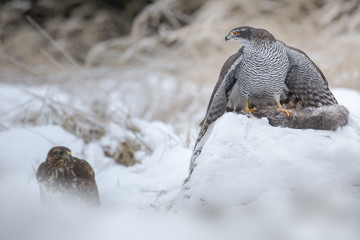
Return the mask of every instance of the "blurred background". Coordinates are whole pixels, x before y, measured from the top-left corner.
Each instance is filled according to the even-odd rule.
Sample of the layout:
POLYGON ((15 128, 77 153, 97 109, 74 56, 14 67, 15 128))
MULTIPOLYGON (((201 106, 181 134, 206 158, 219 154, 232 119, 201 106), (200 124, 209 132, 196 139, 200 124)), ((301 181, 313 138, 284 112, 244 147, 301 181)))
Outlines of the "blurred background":
MULTIPOLYGON (((223 64, 227 58, 242 46, 236 42, 224 42, 224 36, 233 28, 245 25, 267 29, 278 39, 307 53, 325 74, 332 88, 341 87, 360 90, 359 71, 360 55, 358 51, 360 40, 360 1, 356 0, 214 0, 157 0, 117 0, 1 0, 0 5, 0 82, 14 91, 13 96, 31 94, 31 98, 21 102, 18 97, 6 98, 1 102, 3 116, 0 130, 10 129, 12 125, 45 125, 50 123, 59 125, 87 142, 96 141, 110 132, 109 123, 115 123, 133 131, 127 120, 132 118, 169 123, 180 137, 183 145, 187 147, 192 146, 198 131, 198 124, 203 118, 209 98, 223 64)), ((140 147, 133 147, 133 153, 140 147)), ((111 157, 115 154, 104 152, 111 157)))
MULTIPOLYGON (((360 123, 360 68, 360 0, 130 0, 0 0, 0 188, 1 196, 0 239, 101 239, 165 239, 227 239, 237 239, 247 233, 258 233, 265 229, 265 239, 269 239, 269 234, 286 231, 288 235, 274 235, 273 239, 359 239, 359 186, 357 152, 359 148, 360 123), (248 174, 234 174, 245 178, 238 186, 250 189, 249 199, 254 199, 250 186, 260 185, 258 189, 274 189, 260 194, 256 204, 239 204, 233 219, 220 223, 209 221, 200 226, 194 218, 154 221, 151 212, 149 222, 133 215, 135 209, 140 211, 168 209, 178 195, 188 174, 189 161, 199 129, 199 123, 204 117, 208 102, 223 63, 242 46, 236 41, 225 42, 224 37, 231 29, 245 25, 267 29, 278 39, 305 52, 323 70, 338 101, 350 110, 350 125, 336 131, 300 131, 285 129, 246 139, 251 147, 244 155, 250 167, 242 166, 248 174), (87 160, 94 169, 104 211, 109 214, 100 217, 84 214, 56 214, 52 217, 37 210, 41 205, 35 172, 51 147, 63 144, 71 149, 74 156, 87 160), (271 156, 264 156, 264 164, 250 164, 252 153, 273 145, 272 138, 278 138, 283 132, 282 141, 290 143, 273 156, 284 156, 271 162, 271 156), (296 182, 303 180, 314 190, 315 198, 298 195, 296 182), (307 236, 307 227, 315 232, 324 230, 325 237, 292 237, 296 228, 307 236), (293 194, 300 221, 285 214, 292 201, 293 194), (282 150, 298 148, 298 144, 307 148, 299 155, 282 150), (353 238, 346 235, 349 226, 357 231, 353 238), (331 225, 322 224, 323 219, 333 221, 331 225), (296 170, 302 163, 306 173, 296 170), (318 178, 324 180, 324 185, 316 185, 318 178), (199 234, 187 233, 188 227, 199 234), (339 230, 339 235, 332 234, 339 230)), ((224 182, 218 181, 219 186, 229 189, 236 184, 231 177, 224 177, 224 182)), ((210 189, 216 181, 209 175, 204 177, 206 185, 210 189)), ((232 147, 231 142, 221 141, 222 145, 232 147)))
POLYGON ((318 64, 334 87, 346 87, 360 89, 358 65, 360 58, 356 51, 360 38, 360 0, 301 0, 296 2, 289 0, 214 0, 210 1, 200 0, 160 0, 156 1, 146 0, 66 0, 62 1, 48 0, 1 0, 0 5, 0 81, 14 82, 14 75, 17 81, 27 81, 29 76, 35 77, 30 83, 37 83, 59 72, 66 73, 86 67, 91 68, 102 67, 118 69, 128 67, 141 67, 144 71, 151 70, 170 72, 174 76, 199 84, 211 84, 215 82, 220 69, 226 58, 240 47, 238 43, 224 43, 224 36, 233 28, 244 25, 265 28, 289 45, 302 49, 318 64), (21 75, 28 76, 21 79, 21 75))

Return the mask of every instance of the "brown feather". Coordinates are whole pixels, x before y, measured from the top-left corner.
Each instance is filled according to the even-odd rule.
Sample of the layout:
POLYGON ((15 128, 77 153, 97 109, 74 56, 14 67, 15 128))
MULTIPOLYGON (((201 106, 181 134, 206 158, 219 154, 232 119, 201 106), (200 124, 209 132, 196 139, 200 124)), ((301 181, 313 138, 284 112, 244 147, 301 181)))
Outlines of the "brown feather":
POLYGON ((52 204, 51 202, 53 198, 60 202, 64 200, 72 200, 84 203, 88 205, 100 205, 99 195, 95 179, 95 174, 90 164, 83 160, 73 157, 70 155, 66 155, 70 150, 64 147, 54 147, 49 152, 46 161, 41 164, 38 169, 36 175, 40 188, 42 201, 46 204, 52 204))

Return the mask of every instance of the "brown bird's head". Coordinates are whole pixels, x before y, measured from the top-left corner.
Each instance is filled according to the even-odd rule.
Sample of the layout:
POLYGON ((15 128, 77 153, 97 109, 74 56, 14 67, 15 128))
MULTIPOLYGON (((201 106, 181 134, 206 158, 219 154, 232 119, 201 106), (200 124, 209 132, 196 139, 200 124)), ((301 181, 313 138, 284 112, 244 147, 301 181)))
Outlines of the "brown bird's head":
POLYGON ((71 159, 71 150, 66 147, 62 146, 56 146, 49 150, 47 157, 47 161, 53 162, 66 159, 71 159))

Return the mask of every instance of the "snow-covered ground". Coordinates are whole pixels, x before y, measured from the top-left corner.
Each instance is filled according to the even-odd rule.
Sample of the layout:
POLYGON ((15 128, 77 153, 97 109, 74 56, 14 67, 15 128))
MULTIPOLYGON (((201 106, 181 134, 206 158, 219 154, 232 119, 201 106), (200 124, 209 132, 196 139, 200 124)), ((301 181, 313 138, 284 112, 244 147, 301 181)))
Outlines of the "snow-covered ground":
MULTIPOLYGON (((18 240, 67 239, 231 239, 360 239, 360 234, 357 229, 360 223, 360 93, 350 89, 333 89, 334 93, 339 102, 350 109, 350 124, 335 131, 300 130, 270 127, 265 119, 254 119, 229 113, 217 121, 190 180, 183 186, 188 170, 195 132, 190 139, 190 146, 185 142, 189 129, 197 128, 195 123, 190 126, 188 122, 176 127, 172 124, 156 120, 161 113, 179 102, 183 105, 191 99, 186 93, 194 95, 195 87, 187 84, 179 86, 171 79, 163 85, 161 77, 152 76, 146 89, 125 84, 112 85, 113 81, 103 81, 100 86, 108 92, 106 109, 95 104, 93 100, 104 96, 93 95, 87 98, 89 86, 83 86, 88 90, 74 92, 69 86, 55 87, 0 84, 0 239, 18 240), (45 158, 49 149, 57 144, 70 147, 74 156, 86 159, 94 167, 102 205, 100 209, 44 209, 40 203, 39 192, 35 177, 36 169, 45 158), (141 162, 131 167, 120 166, 104 154, 104 145, 111 148, 121 140, 138 139, 119 119, 135 111, 131 124, 144 145, 134 155, 141 162), (88 127, 77 126, 73 131, 64 130, 64 121, 69 121, 78 110, 86 117, 78 119, 88 127), (153 95, 155 108, 140 96, 146 96, 146 91, 159 86, 166 96, 153 95), (104 130, 96 139, 85 140, 86 131, 93 126, 104 130), (115 92, 124 87, 126 92, 133 92, 133 96, 115 92), (113 117, 97 121, 101 114, 113 117), (182 95, 181 99, 172 100, 176 94, 182 95), (55 112, 52 107, 61 108, 55 112)), ((196 107, 193 102, 184 112, 192 112, 196 107)))

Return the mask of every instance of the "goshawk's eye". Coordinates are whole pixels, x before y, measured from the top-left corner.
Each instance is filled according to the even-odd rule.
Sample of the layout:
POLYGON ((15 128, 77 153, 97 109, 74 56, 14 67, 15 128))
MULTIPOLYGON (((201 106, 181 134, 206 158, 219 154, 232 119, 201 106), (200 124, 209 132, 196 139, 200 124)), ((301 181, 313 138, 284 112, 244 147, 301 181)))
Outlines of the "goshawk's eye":
POLYGON ((233 35, 237 35, 239 33, 237 32, 233 32, 233 35))

